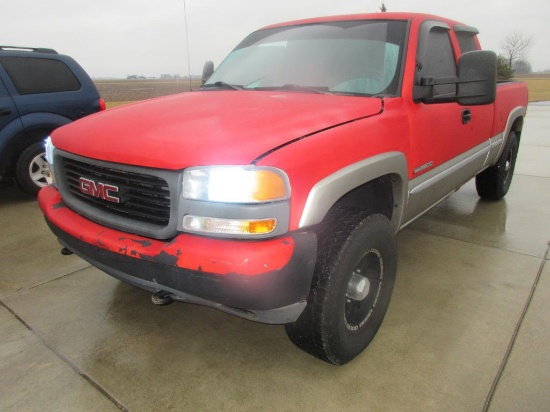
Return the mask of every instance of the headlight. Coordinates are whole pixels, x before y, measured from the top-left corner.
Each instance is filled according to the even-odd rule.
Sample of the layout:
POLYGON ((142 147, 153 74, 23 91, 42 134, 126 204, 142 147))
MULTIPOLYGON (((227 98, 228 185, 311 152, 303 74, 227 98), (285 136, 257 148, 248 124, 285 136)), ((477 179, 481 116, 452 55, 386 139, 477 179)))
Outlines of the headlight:
POLYGON ((245 204, 271 202, 285 200, 290 197, 290 186, 287 175, 279 169, 266 167, 244 166, 216 166, 212 167, 199 167, 186 169, 183 175, 183 199, 230 203, 240 203, 245 204))
POLYGON ((52 166, 53 166, 54 161, 53 154, 55 147, 52 142, 50 136, 48 136, 45 140, 44 144, 45 146, 46 159, 51 167, 52 166))
POLYGON ((210 167, 197 167, 186 169, 183 174, 182 205, 178 229, 189 233, 204 234, 219 237, 242 238, 264 238, 281 235, 288 230, 289 214, 290 183, 286 174, 279 169, 268 167, 242 166, 212 166, 210 167))
POLYGON ((52 179, 53 184, 55 185, 54 166, 54 151, 55 147, 53 144, 50 136, 49 136, 45 139, 44 143, 46 159, 48 163, 48 167, 50 175, 52 179))

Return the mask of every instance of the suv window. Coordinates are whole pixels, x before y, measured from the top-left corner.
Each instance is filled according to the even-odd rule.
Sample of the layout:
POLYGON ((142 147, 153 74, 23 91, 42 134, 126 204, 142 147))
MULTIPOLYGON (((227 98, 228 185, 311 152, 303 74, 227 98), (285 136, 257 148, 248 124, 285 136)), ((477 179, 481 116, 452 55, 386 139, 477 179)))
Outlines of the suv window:
POLYGON ((14 84, 19 94, 23 95, 30 94, 73 91, 79 90, 81 86, 79 81, 66 64, 61 61, 57 60, 42 58, 12 57, 1 57, 0 61, 14 84))

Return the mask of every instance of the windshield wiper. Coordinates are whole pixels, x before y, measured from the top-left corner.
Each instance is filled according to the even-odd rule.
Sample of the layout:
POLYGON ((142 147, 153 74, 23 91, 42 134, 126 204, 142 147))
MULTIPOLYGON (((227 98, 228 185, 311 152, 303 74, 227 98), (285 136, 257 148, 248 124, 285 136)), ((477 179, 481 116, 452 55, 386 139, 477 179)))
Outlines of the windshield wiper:
POLYGON ((263 91, 274 90, 306 92, 320 94, 324 94, 329 92, 328 87, 312 87, 304 86, 296 84, 285 84, 281 86, 260 87, 252 88, 248 90, 258 90, 263 91))
POLYGON ((328 87, 309 87, 296 84, 286 84, 282 86, 281 85, 281 90, 290 90, 303 91, 307 91, 313 93, 322 94, 328 91, 328 87))
POLYGON ((357 92, 343 91, 342 91, 335 90, 330 92, 336 95, 350 96, 367 97, 378 98, 382 99, 387 96, 386 95, 382 93, 373 94, 357 92))
POLYGON ((201 86, 201 89, 206 88, 217 88, 233 90, 243 90, 243 86, 230 84, 223 81, 218 81, 209 84, 205 84, 201 86))

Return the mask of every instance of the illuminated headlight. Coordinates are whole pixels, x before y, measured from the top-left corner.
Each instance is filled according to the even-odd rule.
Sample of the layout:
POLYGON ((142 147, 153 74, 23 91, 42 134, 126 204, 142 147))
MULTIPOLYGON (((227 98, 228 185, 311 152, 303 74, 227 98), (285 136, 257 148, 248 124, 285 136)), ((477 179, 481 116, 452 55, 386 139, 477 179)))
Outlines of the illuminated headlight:
POLYGON ((212 166, 188 168, 183 172, 182 205, 180 212, 179 229, 185 232, 231 238, 263 238, 280 235, 288 230, 289 214, 290 184, 287 175, 279 169, 268 167, 242 166, 212 166))
POLYGON ((50 165, 53 165, 54 161, 53 156, 53 152, 55 148, 55 147, 52 142, 50 136, 48 136, 45 140, 44 144, 45 146, 46 159, 50 165))
POLYGON ((54 183, 55 183, 54 169, 53 164, 54 166, 54 151, 55 147, 53 144, 50 136, 49 136, 45 139, 44 143, 46 159, 48 163, 49 169, 50 174, 54 183))
POLYGON ((282 170, 266 167, 242 166, 217 166, 213 167, 200 167, 186 169, 183 175, 183 199, 217 202, 249 204, 287 200, 290 196, 290 184, 287 176, 282 170))

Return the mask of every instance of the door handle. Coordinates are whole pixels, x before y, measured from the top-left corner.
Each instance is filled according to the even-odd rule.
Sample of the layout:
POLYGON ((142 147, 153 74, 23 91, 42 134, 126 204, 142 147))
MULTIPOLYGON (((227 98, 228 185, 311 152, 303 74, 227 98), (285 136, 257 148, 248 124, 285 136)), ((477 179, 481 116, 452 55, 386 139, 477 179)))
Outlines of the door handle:
POLYGON ((470 109, 464 109, 462 112, 462 124, 466 124, 470 122, 471 120, 471 113, 470 109))
POLYGON ((11 110, 8 108, 0 108, 0 115, 9 115, 11 114, 11 110))

